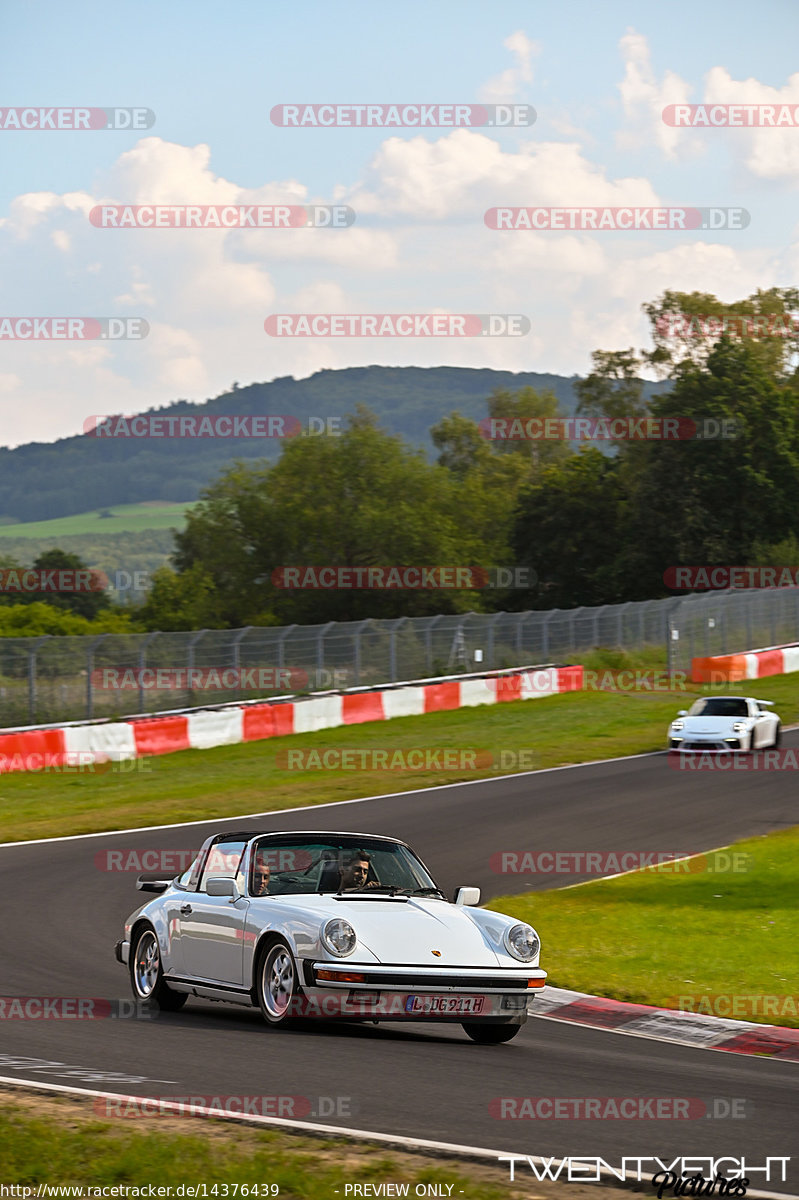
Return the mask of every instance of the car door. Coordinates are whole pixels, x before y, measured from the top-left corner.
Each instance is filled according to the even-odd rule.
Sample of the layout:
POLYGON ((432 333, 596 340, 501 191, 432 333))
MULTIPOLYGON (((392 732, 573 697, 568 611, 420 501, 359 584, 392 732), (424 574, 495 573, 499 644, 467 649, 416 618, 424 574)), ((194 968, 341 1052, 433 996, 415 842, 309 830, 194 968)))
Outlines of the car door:
POLYGON ((240 868, 246 844, 244 839, 230 839, 216 842, 209 851, 197 891, 184 893, 179 908, 180 939, 183 971, 186 977, 241 987, 243 980, 244 925, 250 902, 242 897, 232 903, 229 897, 214 897, 207 894, 207 883, 210 878, 228 878, 237 880, 242 891, 240 868))
POLYGON ((750 714, 754 719, 752 730, 752 750, 768 746, 773 742, 771 723, 768 712, 760 709, 756 702, 749 702, 750 714))

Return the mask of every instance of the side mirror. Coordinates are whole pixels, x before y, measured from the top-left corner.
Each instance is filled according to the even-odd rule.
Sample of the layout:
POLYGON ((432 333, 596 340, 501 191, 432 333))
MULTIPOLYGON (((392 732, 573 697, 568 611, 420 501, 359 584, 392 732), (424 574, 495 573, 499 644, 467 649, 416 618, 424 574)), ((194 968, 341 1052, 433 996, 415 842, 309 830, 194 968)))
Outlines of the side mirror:
POLYGON ((473 906, 479 904, 481 896, 480 888, 476 887, 460 887, 456 890, 454 902, 457 906, 473 906))
POLYGON ((688 711, 686 710, 679 710, 677 715, 678 717, 682 717, 688 715, 688 711))
POLYGON ((216 897, 221 897, 226 896, 230 897, 230 902, 233 903, 239 899, 240 895, 235 880, 230 878, 213 878, 208 881, 206 888, 206 892, 209 896, 216 897))

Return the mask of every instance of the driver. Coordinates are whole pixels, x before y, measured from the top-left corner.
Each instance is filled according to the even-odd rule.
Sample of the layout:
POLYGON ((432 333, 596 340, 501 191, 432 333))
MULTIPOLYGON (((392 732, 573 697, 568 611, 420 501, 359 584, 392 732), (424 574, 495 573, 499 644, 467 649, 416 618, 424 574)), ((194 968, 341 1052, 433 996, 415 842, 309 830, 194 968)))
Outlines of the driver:
POLYGON ((271 876, 271 871, 269 863, 263 855, 256 855, 253 867, 253 877, 252 892, 253 896, 263 896, 268 894, 271 876))
POLYGON ((356 850, 346 857, 341 868, 339 890, 343 892, 361 890, 365 888, 372 888, 381 886, 376 879, 366 883, 371 863, 371 856, 364 851, 356 850))

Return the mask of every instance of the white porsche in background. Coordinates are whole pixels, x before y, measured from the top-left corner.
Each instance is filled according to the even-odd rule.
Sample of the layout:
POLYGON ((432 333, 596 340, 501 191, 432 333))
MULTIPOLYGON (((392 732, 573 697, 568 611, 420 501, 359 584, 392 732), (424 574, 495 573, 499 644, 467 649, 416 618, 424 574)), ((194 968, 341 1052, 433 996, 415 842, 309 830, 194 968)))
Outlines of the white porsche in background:
POLYGON ((772 710, 773 702, 750 697, 729 697, 715 696, 697 700, 689 710, 681 710, 668 729, 668 749, 682 752, 712 752, 737 751, 748 752, 778 746, 782 729, 780 719, 772 710))
POLYGON ((141 875, 138 889, 160 893, 129 916, 114 953, 128 968, 134 998, 155 1008, 177 1010, 191 996, 259 1007, 267 1024, 279 1027, 295 1017, 343 1018, 348 1020, 458 1022, 474 1042, 488 1044, 510 1041, 527 1020, 528 1005, 545 985, 546 973, 539 968, 540 939, 532 927, 506 915, 478 908, 480 889, 461 886, 450 903, 411 848, 396 839, 365 834, 233 832, 209 836, 191 867, 174 880, 141 875))

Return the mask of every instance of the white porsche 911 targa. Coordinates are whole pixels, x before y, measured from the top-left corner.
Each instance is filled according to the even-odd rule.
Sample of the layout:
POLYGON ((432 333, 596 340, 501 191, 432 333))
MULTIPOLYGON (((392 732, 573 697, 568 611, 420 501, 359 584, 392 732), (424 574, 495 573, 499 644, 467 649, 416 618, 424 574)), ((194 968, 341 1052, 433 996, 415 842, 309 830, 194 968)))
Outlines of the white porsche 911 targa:
POLYGON ((781 721, 772 710, 773 702, 750 697, 715 696, 696 700, 689 710, 681 710, 668 729, 668 748, 673 751, 723 752, 735 751, 748 752, 778 746, 781 735, 781 721))
POLYGON ((134 998, 166 1011, 180 1008, 189 996, 257 1006, 268 1024, 277 1027, 297 1017, 343 1018, 348 1020, 458 1022, 473 1041, 486 1044, 510 1041, 527 1020, 528 1005, 545 985, 546 973, 538 967, 540 942, 534 928, 511 917, 474 907, 481 897, 478 888, 460 887, 451 903, 412 850, 400 840, 366 834, 236 832, 210 835, 190 868, 173 880, 141 875, 138 889, 159 893, 127 918, 124 936, 115 946, 117 960, 128 966, 134 998))

